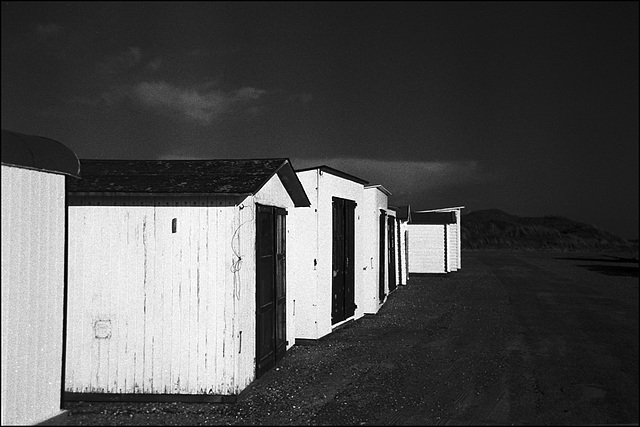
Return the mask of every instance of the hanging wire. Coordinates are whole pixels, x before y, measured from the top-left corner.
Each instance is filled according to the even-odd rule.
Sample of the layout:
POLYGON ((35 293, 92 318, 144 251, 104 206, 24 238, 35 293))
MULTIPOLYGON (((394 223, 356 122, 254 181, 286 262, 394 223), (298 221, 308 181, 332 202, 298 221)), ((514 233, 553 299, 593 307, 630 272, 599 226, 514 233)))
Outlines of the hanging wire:
MULTIPOLYGON (((251 217, 247 220, 241 223, 235 230, 232 236, 231 243, 231 248, 236 258, 231 264, 230 269, 234 276, 234 288, 233 292, 236 299, 239 300, 241 295, 240 294, 240 289, 241 287, 239 271, 241 270, 242 266, 242 256, 240 253, 240 246, 239 248, 240 241, 239 236, 237 241, 238 245, 237 251, 234 245, 234 241, 240 229, 246 224, 250 222, 254 221, 255 217, 253 206, 249 204, 249 208, 251 212, 251 217)), ((243 210, 245 207, 242 203, 239 207, 239 211, 243 210)))

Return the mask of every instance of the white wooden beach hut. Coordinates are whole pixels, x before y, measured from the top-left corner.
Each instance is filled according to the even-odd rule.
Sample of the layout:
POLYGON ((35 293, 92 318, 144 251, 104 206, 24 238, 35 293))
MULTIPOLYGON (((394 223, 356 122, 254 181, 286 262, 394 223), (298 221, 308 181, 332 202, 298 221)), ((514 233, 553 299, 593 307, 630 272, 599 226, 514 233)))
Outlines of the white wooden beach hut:
POLYGON ((360 291, 363 311, 366 314, 376 314, 385 301, 387 296, 394 288, 397 277, 394 273, 397 259, 394 254, 395 240, 395 233, 388 226, 395 216, 395 211, 388 209, 388 196, 392 194, 382 185, 364 186, 364 195, 360 216, 363 227, 361 251, 362 278, 360 291))
POLYGON ((288 159, 234 159, 230 160, 166 161, 82 160, 83 179, 69 186, 69 244, 68 319, 65 400, 234 401, 249 384, 276 364, 294 343, 291 295, 286 278, 286 262, 290 236, 287 232, 287 215, 294 207, 309 206, 309 201, 288 159))
POLYGON ((448 249, 447 224, 455 224, 455 215, 451 212, 412 212, 410 221, 407 225, 408 259, 408 265, 409 273, 446 273, 450 271, 448 264, 448 249))
POLYGON ((295 171, 312 203, 309 208, 296 209, 288 218, 292 237, 287 274, 294 292, 295 328, 296 343, 319 339, 346 322, 363 316, 362 289, 362 266, 357 264, 362 258, 363 226, 361 218, 362 202, 366 181, 325 165, 295 171))
POLYGON ((389 294, 397 289, 399 278, 398 264, 399 260, 398 245, 398 230, 395 210, 389 208, 385 208, 380 210, 379 219, 380 240, 384 242, 380 247, 381 267, 384 272, 384 278, 386 285, 386 293, 389 294))
POLYGON ((409 204, 402 206, 390 206, 396 213, 396 217, 398 232, 397 244, 398 250, 398 285, 406 285, 409 279, 408 272, 407 243, 407 225, 410 220, 410 215, 411 213, 409 204))
POLYGON ((63 358, 65 263, 65 176, 77 177, 79 173, 79 160, 69 148, 51 139, 2 130, 1 138, 2 246, 2 273, 1 280, 2 330, 1 425, 26 425, 38 423, 61 414, 61 397, 63 358))
POLYGON ((455 271, 461 268, 461 262, 462 258, 461 253, 461 218, 462 214, 461 210, 464 209, 464 206, 456 206, 458 207, 453 207, 416 211, 420 213, 425 212, 451 212, 454 216, 455 223, 447 224, 447 264, 450 271, 455 271))

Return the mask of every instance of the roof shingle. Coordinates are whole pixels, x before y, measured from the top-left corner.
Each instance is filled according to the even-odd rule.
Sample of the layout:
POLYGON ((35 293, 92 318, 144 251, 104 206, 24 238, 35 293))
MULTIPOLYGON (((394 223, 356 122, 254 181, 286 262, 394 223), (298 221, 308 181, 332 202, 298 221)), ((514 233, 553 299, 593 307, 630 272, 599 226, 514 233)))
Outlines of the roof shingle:
POLYGON ((221 194, 255 194, 277 172, 296 205, 308 203, 308 199, 287 158, 274 158, 272 159, 229 159, 207 160, 102 160, 80 159, 82 179, 69 183, 68 191, 72 193, 87 192, 161 193, 198 193, 221 194))

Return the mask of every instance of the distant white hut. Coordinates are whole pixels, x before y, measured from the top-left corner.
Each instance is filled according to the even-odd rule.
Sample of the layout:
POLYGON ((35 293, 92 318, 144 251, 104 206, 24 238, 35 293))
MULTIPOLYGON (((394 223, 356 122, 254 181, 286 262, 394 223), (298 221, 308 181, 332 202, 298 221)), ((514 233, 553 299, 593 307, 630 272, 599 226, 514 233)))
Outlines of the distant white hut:
POLYGON ((449 252, 448 247, 447 226, 450 224, 455 224, 455 216, 453 212, 411 212, 411 220, 407 225, 408 259, 408 267, 409 273, 446 273, 451 271, 448 262, 448 256, 449 252))
POLYGON ((79 161, 75 154, 65 146, 54 140, 2 130, 1 138, 2 242, 2 279, 1 286, 2 328, 1 425, 24 425, 38 423, 61 414, 61 385, 63 374, 64 293, 66 264, 65 251, 65 176, 79 177, 79 161))
POLYGON ((462 215, 461 210, 465 208, 464 206, 459 206, 455 207, 452 207, 428 210, 417 211, 418 213, 431 212, 449 212, 453 213, 455 222, 451 224, 447 224, 447 261, 448 271, 455 271, 461 268, 461 219, 462 215))
POLYGON ((390 228, 390 223, 394 224, 395 216, 395 211, 388 209, 388 196, 392 194, 381 185, 364 186, 364 195, 360 217, 363 225, 361 259, 363 267, 361 286, 359 290, 362 296, 362 309, 365 314, 375 314, 384 303, 390 291, 394 290, 397 282, 397 255, 395 249, 396 243, 394 230, 390 228))
POLYGON ((296 342, 302 343, 319 339, 346 322, 360 317, 364 314, 361 290, 363 277, 362 266, 357 265, 362 258, 363 242, 362 203, 366 181, 324 165, 295 171, 312 203, 309 208, 296 209, 289 217, 291 240, 287 276, 295 293, 294 306, 296 342))
POLYGON ((287 215, 294 207, 309 206, 309 201, 288 159, 238 159, 233 160, 164 161, 82 160, 83 180, 69 185, 69 289, 65 400, 148 400, 233 402, 249 384, 276 364, 294 343, 292 293, 285 276, 290 236, 287 232, 287 215))
POLYGON ((411 216, 410 205, 403 205, 405 206, 389 207, 396 212, 396 216, 398 232, 398 283, 401 285, 406 285, 408 281, 407 232, 407 225, 410 221, 411 216))

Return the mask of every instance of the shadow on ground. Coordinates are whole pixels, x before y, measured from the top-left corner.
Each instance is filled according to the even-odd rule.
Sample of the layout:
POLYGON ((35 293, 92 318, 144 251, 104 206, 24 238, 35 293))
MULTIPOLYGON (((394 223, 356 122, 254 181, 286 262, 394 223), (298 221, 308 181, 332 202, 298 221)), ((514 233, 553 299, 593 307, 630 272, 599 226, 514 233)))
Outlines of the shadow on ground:
POLYGON ((610 276, 620 276, 639 277, 639 267, 620 266, 608 265, 600 265, 592 264, 586 265, 579 264, 578 266, 585 268, 591 271, 610 276))
POLYGON ((554 258, 559 260, 582 261, 596 262, 606 264, 576 264, 576 266, 598 273, 609 276, 630 277, 639 277, 639 269, 638 265, 634 266, 622 265, 619 264, 626 264, 633 263, 638 264, 638 257, 607 256, 601 257, 560 257, 554 258))

